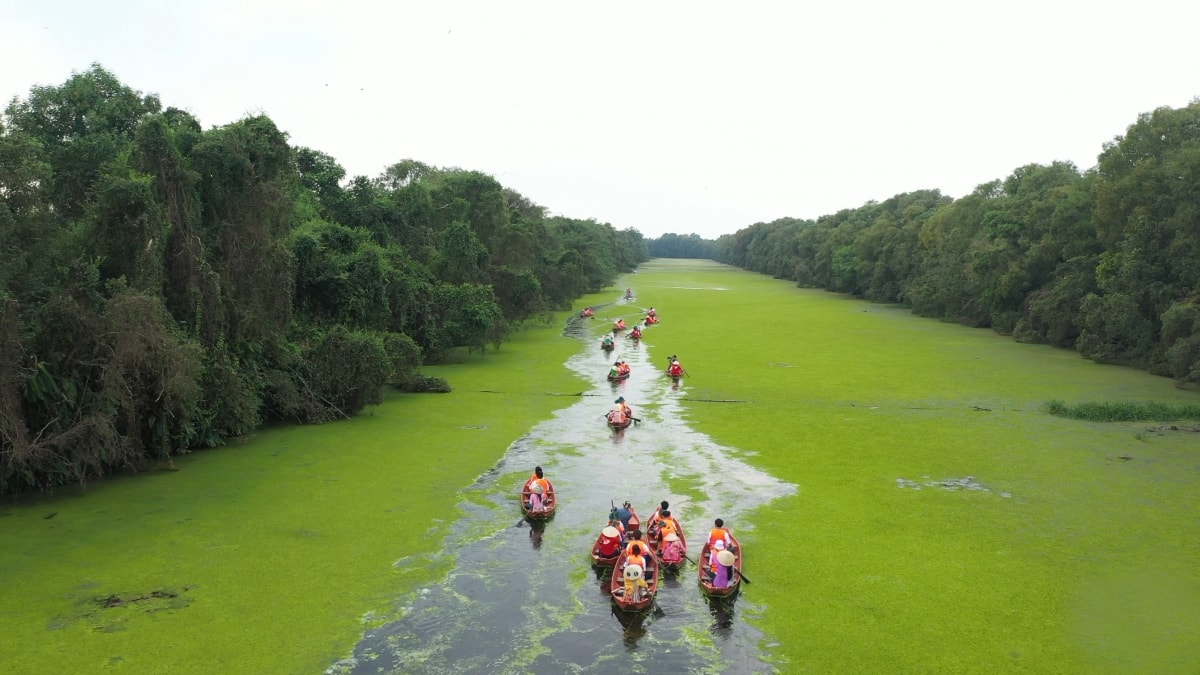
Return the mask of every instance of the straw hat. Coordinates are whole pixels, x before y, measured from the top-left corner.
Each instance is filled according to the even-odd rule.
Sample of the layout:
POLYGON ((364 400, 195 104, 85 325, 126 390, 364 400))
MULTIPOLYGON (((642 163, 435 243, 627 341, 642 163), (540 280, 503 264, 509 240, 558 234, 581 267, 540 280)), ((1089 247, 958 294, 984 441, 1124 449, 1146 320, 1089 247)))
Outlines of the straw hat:
POLYGON ((669 532, 665 537, 665 541, 679 541, 679 538, 677 534, 673 532, 669 532))
POLYGON ((636 580, 642 577, 643 571, 641 565, 631 564, 624 567, 624 578, 631 580, 636 580))
POLYGON ((607 537, 611 538, 615 538, 620 536, 619 531, 615 527, 607 526, 603 528, 601 534, 607 537))
POLYGON ((733 566, 735 562, 735 557, 733 553, 729 551, 722 551, 717 554, 717 559, 720 564, 726 566, 733 566))

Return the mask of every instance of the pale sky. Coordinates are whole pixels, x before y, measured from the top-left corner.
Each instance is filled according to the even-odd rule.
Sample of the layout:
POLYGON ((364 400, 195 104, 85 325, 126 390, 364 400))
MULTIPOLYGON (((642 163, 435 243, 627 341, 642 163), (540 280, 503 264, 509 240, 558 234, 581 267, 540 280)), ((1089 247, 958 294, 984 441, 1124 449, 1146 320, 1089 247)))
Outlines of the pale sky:
POLYGON ((187 109, 208 129, 264 112, 297 144, 327 152, 352 175, 376 176, 401 159, 482 171, 556 214, 597 220, 655 237, 668 232, 712 238, 779 217, 814 218, 918 189, 938 189, 956 198, 1025 164, 1072 160, 1081 170, 1092 167, 1105 142, 1123 134, 1141 112, 1186 105, 1200 94, 1200 3, 1177 0, 1126 2, 1015 0, 1004 2, 843 0, 838 2, 675 1, 603 2, 484 0, 365 1, 258 0, 136 1, 0 0, 0 98, 25 97, 33 85, 58 85, 96 61, 132 89, 159 95, 164 105, 187 109))

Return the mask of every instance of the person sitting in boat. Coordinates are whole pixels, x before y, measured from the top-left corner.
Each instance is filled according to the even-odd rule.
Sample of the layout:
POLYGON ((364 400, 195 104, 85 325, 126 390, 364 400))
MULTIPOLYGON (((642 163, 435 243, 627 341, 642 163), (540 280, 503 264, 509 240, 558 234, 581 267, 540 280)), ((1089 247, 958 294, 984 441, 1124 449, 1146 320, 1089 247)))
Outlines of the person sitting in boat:
POLYGON ((631 366, 625 361, 620 361, 618 365, 619 370, 622 375, 629 375, 631 371, 631 366))
POLYGON ((678 360, 673 360, 668 368, 668 372, 669 376, 674 377, 681 377, 684 371, 681 365, 678 360))
POLYGON ((620 410, 626 420, 633 417, 634 414, 631 408, 625 401, 623 396, 615 400, 616 408, 613 410, 620 410))
POLYGON ((728 529, 724 527, 724 520, 718 517, 714 522, 714 527, 711 529, 707 540, 709 545, 715 548, 718 542, 721 543, 721 549, 733 549, 733 543, 731 535, 728 529))
POLYGON ((629 334, 628 337, 632 339, 640 339, 642 336, 642 332, 640 328, 635 325, 629 334))
POLYGON ((621 571, 625 579, 624 590, 624 598, 638 600, 642 591, 648 592, 649 588, 645 579, 646 561, 643 555, 643 550, 640 546, 635 549, 635 553, 627 556, 621 571))
POLYGON ((624 318, 618 318, 614 323, 613 328, 614 332, 617 331, 625 330, 627 326, 623 319, 624 318))
POLYGON ((594 315, 594 309, 589 306, 582 311, 582 316, 586 317, 590 317, 594 315))
POLYGON ((706 561, 707 567, 707 573, 710 580, 716 575, 718 565, 717 556, 720 552, 725 552, 725 542, 720 540, 710 545, 708 561, 706 561))
POLYGON ((673 531, 668 533, 664 537, 663 544, 660 548, 659 555, 663 562, 669 564, 677 564, 682 562, 684 555, 684 551, 682 543, 678 535, 673 531))
POLYGON ((713 570, 713 575, 712 584, 714 588, 727 588, 732 585, 734 577, 734 567, 736 560, 735 554, 727 550, 723 550, 716 554, 713 570))
POLYGON ((612 425, 617 426, 624 425, 628 418, 622 410, 618 408, 615 408, 607 413, 607 422, 612 425))
POLYGON ((614 341, 612 335, 606 335, 602 341, 602 347, 606 349, 610 349, 615 346, 614 341))
POLYGON ((621 520, 615 517, 614 512, 610 512, 607 526, 613 528, 618 532, 622 545, 624 544, 626 532, 626 529, 621 520))
POLYGON ((530 511, 534 513, 541 513, 545 512, 550 495, 550 483, 545 479, 542 467, 538 466, 530 480, 530 511))
POLYGON ((633 297, 633 293, 631 289, 632 288, 627 288, 625 292, 625 297, 626 299, 630 299, 633 297))
POLYGON ((647 311, 646 313, 648 318, 656 318, 657 316, 656 311, 654 307, 650 307, 647 311))
POLYGON ((610 520, 616 520, 621 523, 621 530, 624 534, 629 528, 629 523, 633 516, 633 510, 629 501, 625 501, 620 507, 614 508, 610 514, 610 520))
POLYGON ((621 361, 617 360, 619 361, 615 361, 608 375, 609 378, 614 379, 619 378, 622 374, 621 361))
POLYGON ((602 529, 597 553, 601 558, 614 559, 620 554, 622 537, 620 532, 617 528, 610 524, 602 529))
POLYGON ((678 534, 675 521, 671 516, 670 510, 661 511, 653 526, 656 530, 661 541, 665 539, 666 535, 672 533, 678 534))
POLYGON ((662 512, 663 511, 669 510, 669 501, 663 500, 660 504, 655 510, 651 517, 651 521, 657 520, 662 512))
POLYGON ((626 555, 631 554, 635 547, 640 547, 644 550, 647 550, 647 546, 645 542, 642 541, 642 533, 640 529, 636 529, 629 533, 627 543, 625 549, 626 555))

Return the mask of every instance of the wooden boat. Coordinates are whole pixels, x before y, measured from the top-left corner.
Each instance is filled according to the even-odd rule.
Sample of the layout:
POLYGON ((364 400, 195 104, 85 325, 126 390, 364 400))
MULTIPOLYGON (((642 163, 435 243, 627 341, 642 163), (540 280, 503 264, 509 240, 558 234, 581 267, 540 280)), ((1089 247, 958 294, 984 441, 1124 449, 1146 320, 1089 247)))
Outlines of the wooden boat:
POLYGON ((646 562, 645 579, 648 588, 644 590, 642 596, 637 600, 624 598, 624 576, 623 569, 627 555, 623 551, 614 567, 610 585, 610 591, 613 602, 624 611, 641 611, 651 606, 658 588, 659 572, 656 558, 652 555, 643 556, 646 562))
POLYGON ((710 546, 707 540, 701 550, 697 563, 699 568, 698 573, 699 582, 702 592, 709 597, 717 597, 732 596, 738 592, 742 580, 741 573, 743 562, 743 555, 742 548, 736 539, 730 534, 733 545, 732 551, 735 557, 733 578, 727 587, 719 588, 714 586, 710 575, 711 566, 709 560, 710 546))
POLYGON ((616 382, 623 381, 629 378, 631 373, 628 372, 614 376, 611 372, 607 376, 608 381, 612 382, 616 382))
POLYGON ((644 325, 648 326, 656 324, 660 322, 660 319, 656 316, 652 316, 650 317, 646 317, 644 321, 644 325))
POLYGON ((615 342, 601 342, 601 349, 605 351, 612 351, 615 347, 615 342))
POLYGON ((550 486, 549 492, 545 497, 545 510, 540 512, 534 512, 530 509, 531 485, 532 477, 525 482, 522 490, 521 507, 525 518, 532 521, 542 521, 550 519, 553 515, 557 507, 557 503, 555 491, 553 484, 547 479, 547 482, 550 486))
POLYGON ((631 339, 637 341, 641 339, 642 335, 640 332, 636 333, 637 334, 631 333, 625 337, 627 337, 627 339, 631 339))

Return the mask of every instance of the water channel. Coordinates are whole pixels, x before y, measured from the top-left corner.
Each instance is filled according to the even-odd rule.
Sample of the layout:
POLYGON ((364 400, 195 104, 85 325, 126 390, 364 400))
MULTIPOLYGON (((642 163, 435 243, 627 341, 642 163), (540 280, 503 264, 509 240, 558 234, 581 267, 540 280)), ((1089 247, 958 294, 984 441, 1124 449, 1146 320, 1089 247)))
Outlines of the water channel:
MULTIPOLYGON (((762 637, 745 619, 764 610, 755 603, 753 586, 745 586, 733 601, 709 602, 699 592, 694 565, 688 565, 674 578, 665 578, 657 595, 658 611, 629 615, 615 609, 607 592, 608 574, 592 569, 588 553, 613 503, 629 499, 645 518, 661 500, 667 500, 692 540, 699 540, 718 516, 744 541, 750 526, 741 520, 746 511, 796 489, 757 470, 684 423, 680 401, 688 396, 687 377, 676 387, 663 374, 670 352, 655 346, 655 326, 646 328, 643 343, 618 337, 615 352, 603 353, 598 342, 619 314, 631 325, 642 317, 635 300, 607 305, 604 319, 570 319, 563 334, 580 341, 580 350, 564 365, 593 383, 575 401, 510 445, 502 459, 463 493, 460 507, 467 515, 454 524, 442 555, 432 561, 446 570, 442 581, 399 600, 403 618, 367 631, 350 657, 328 668, 329 675, 380 673, 773 673, 760 655, 762 637), (521 518, 517 493, 535 465, 541 465, 559 493, 559 508, 549 523, 533 525, 521 518), (642 422, 619 432, 610 431, 602 418, 617 396, 624 396, 642 422), (607 370, 618 358, 632 364, 631 378, 615 385, 606 381, 607 370)), ((754 551, 747 547, 745 569, 753 580, 754 551)), ((700 542, 690 541, 688 555, 695 560, 700 542)), ((427 558, 413 558, 395 564, 427 564, 427 558)))

